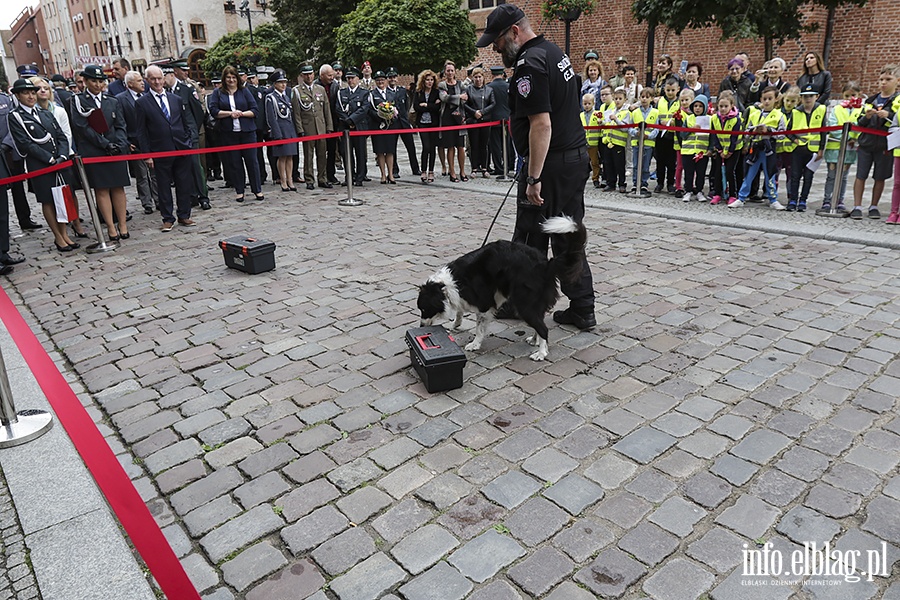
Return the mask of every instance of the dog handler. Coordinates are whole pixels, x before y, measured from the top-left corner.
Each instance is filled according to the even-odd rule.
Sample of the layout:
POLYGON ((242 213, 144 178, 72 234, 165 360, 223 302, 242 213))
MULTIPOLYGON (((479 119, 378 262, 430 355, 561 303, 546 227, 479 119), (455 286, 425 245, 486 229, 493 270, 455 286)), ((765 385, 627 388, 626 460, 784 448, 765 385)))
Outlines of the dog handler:
MULTIPOLYGON (((519 176, 517 194, 517 215, 513 239, 546 253, 549 241, 555 257, 564 251, 562 236, 551 236, 541 231, 541 222, 550 217, 567 215, 580 223, 584 216, 584 187, 590 171, 590 162, 579 114, 581 110, 580 88, 570 61, 560 48, 534 32, 520 7, 507 3, 499 6, 488 16, 484 32, 476 45, 480 47, 492 46, 502 56, 505 67, 515 69, 509 88, 512 136, 516 150, 524 156, 524 167, 519 176)), ((553 318, 556 323, 573 325, 580 329, 589 329, 595 326, 593 283, 590 268, 585 257, 580 279, 575 284, 563 284, 560 289, 570 300, 569 309, 554 312, 553 318)))

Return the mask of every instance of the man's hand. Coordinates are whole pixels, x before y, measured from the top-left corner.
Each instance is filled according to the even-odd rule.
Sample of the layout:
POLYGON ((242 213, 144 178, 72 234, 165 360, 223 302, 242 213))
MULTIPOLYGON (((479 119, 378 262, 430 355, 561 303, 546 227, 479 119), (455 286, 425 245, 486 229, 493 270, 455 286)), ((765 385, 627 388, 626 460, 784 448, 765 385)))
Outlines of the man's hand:
POLYGON ((542 185, 539 181, 538 183, 531 185, 527 185, 526 190, 526 196, 529 202, 534 205, 538 206, 542 206, 544 201, 541 195, 541 189, 542 185))
POLYGON ((152 158, 149 158, 145 159, 145 164, 146 164, 148 168, 153 168, 153 160, 152 158))

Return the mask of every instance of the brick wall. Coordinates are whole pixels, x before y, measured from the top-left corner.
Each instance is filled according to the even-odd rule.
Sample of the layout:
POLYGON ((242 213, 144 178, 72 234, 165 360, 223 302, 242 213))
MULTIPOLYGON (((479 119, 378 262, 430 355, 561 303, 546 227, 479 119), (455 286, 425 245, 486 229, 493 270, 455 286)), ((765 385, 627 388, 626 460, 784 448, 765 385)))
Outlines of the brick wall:
MULTIPOLYGON (((896 0, 871 0, 864 8, 846 7, 837 10, 829 67, 834 79, 835 95, 846 81, 853 79, 861 84, 865 93, 877 93, 878 70, 885 64, 892 62, 900 64, 900 36, 897 31, 900 20, 900 3, 896 0)), ((647 24, 637 24, 631 16, 628 2, 622 2, 613 10, 603 8, 574 22, 571 29, 571 56, 579 72, 583 66, 582 55, 588 48, 597 50, 606 69, 611 70, 618 55, 625 55, 638 70, 640 82, 645 80, 646 57, 647 24)), ((764 40, 729 40, 721 42, 719 29, 688 30, 678 35, 664 27, 657 27, 655 38, 655 55, 668 54, 674 59, 676 70, 683 59, 700 61, 704 68, 702 80, 715 89, 727 74, 727 61, 739 52, 744 50, 749 54, 753 71, 760 68, 764 61, 764 40)), ((784 77, 793 83, 802 73, 802 55, 812 49, 821 55, 824 49, 827 12, 823 7, 806 12, 807 20, 821 24, 818 31, 775 47, 775 55, 784 59, 788 66, 784 77)), ((540 2, 526 4, 525 9, 536 30, 563 47, 565 36, 564 24, 558 21, 544 22, 540 15, 540 2)), ((486 66, 501 64, 499 55, 488 48, 480 50, 474 63, 483 62, 486 66)), ((470 12, 470 17, 481 35, 489 9, 470 12)))

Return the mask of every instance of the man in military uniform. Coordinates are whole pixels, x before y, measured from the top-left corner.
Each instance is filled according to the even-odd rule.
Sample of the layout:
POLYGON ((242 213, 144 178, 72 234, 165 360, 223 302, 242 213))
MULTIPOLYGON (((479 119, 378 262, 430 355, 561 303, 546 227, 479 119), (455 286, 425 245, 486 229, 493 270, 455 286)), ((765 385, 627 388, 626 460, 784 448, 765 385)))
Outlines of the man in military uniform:
POLYGON ((615 59, 616 70, 616 74, 608 80, 613 91, 618 87, 625 85, 624 68, 629 64, 625 56, 620 56, 615 59))
MULTIPOLYGON (((406 88, 399 85, 399 74, 395 67, 389 67, 386 74, 388 79, 388 90, 393 96, 393 101, 398 111, 398 119, 401 131, 412 129, 409 119, 409 112, 411 100, 406 88)), ((407 131, 399 136, 407 150, 409 161, 413 175, 421 175, 413 133, 407 131)), ((395 157, 392 175, 396 178, 400 178, 398 161, 395 157)))
MULTIPOLYGON (((555 45, 534 32, 523 11, 513 4, 501 4, 488 17, 484 33, 476 45, 481 48, 492 44, 494 50, 502 55, 504 66, 516 69, 510 84, 511 129, 516 149, 525 159, 517 190, 517 214, 513 241, 523 243, 546 253, 549 241, 555 256, 566 251, 560 236, 552 237, 540 231, 542 222, 549 217, 566 215, 581 223, 584 216, 584 188, 590 165, 583 128, 580 119, 580 91, 570 59, 555 45)), ((561 285, 562 292, 570 299, 570 308, 553 313, 556 323, 573 325, 584 330, 595 326, 593 282, 589 265, 585 257, 580 279, 575 283, 561 285)))
MULTIPOLYGON (((300 82, 292 90, 291 100, 295 128, 299 136, 312 136, 330 133, 334 130, 330 105, 325 88, 314 81, 315 71, 311 65, 303 65, 300 72, 300 82)), ((323 139, 303 142, 304 168, 304 179, 308 190, 314 189, 315 175, 318 174, 318 184, 320 188, 332 188, 333 184, 328 181, 326 155, 327 142, 323 139), (315 154, 316 174, 313 170, 313 154, 315 154)))
MULTIPOLYGON (((14 256, 9 255, 10 246, 9 241, 9 207, 7 190, 8 186, 4 185, 0 187, 0 275, 5 275, 13 271, 13 265, 20 263, 24 261, 24 257, 20 255, 14 256)), ((0 179, 11 177, 12 175, 7 166, 4 154, 0 152, 0 179)), ((0 96, 6 95, 0 92, 0 96)))
MULTIPOLYGON (((502 121, 508 120, 510 115, 509 108, 509 84, 505 77, 505 69, 501 66, 494 66, 490 68, 493 80, 487 85, 493 89, 495 102, 492 114, 492 118, 502 121)), ((489 150, 494 167, 491 174, 500 177, 505 177, 503 154, 503 143, 504 135, 503 130, 506 124, 502 123, 491 128, 489 143, 489 150)), ((511 138, 507 135, 507 158, 508 166, 513 167, 515 163, 515 156, 511 142, 511 138)))
MULTIPOLYGON (((346 73, 348 88, 340 89, 336 103, 336 112, 338 119, 338 130, 345 131, 366 130, 368 126, 367 119, 367 114, 369 106, 369 91, 361 87, 359 82, 360 72, 351 66, 346 73)), ((351 156, 345 156, 345 175, 347 180, 352 179, 354 185, 362 186, 367 174, 366 155, 366 136, 350 137, 351 156)))
MULTIPOLYGON (((265 97, 268 93, 267 87, 259 83, 259 76, 255 68, 247 69, 245 86, 251 93, 256 101, 259 108, 256 119, 257 130, 256 128, 257 143, 265 141, 268 135, 268 126, 265 114, 265 97)), ((266 153, 262 146, 257 149, 257 156, 261 180, 261 184, 266 182, 268 174, 264 157, 266 153)), ((278 179, 277 170, 275 166, 275 162, 270 155, 269 165, 273 170, 273 181, 278 179)), ((281 182, 282 186, 289 187, 289 182, 281 182)))
MULTIPOLYGON (((187 60, 179 60, 171 63, 163 69, 169 91, 181 98, 190 109, 192 120, 195 125, 191 130, 193 137, 192 142, 194 150, 205 146, 205 133, 201 125, 204 121, 204 103, 200 100, 203 90, 201 86, 187 77, 187 60)), ((206 179, 206 169, 198 153, 191 157, 193 177, 195 192, 192 196, 192 206, 199 206, 204 210, 210 210, 208 187, 206 179)))

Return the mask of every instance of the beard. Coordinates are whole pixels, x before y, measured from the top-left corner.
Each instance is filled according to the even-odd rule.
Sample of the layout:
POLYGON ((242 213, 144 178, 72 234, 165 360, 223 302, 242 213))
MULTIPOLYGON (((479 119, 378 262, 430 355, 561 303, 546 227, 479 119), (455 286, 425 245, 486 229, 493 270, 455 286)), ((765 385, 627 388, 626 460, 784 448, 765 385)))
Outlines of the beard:
POLYGON ((521 45, 508 40, 501 53, 503 63, 506 68, 514 68, 517 55, 518 55, 521 45))

